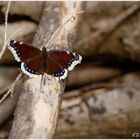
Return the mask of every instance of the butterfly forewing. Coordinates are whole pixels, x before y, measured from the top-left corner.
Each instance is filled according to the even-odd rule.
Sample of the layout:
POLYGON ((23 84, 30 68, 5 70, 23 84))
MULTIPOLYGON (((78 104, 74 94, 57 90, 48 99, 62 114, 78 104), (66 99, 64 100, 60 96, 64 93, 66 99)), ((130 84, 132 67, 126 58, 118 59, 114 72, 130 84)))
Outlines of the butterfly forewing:
POLYGON ((31 46, 18 41, 11 40, 10 42, 10 46, 7 47, 10 49, 14 56, 17 61, 20 62, 20 61, 25 62, 29 59, 31 59, 33 57, 41 55, 41 51, 37 48, 31 46))
POLYGON ((73 69, 75 65, 76 65, 81 62, 82 57, 80 55, 70 52, 66 51, 62 51, 54 50, 55 51, 50 51, 48 52, 47 71, 48 74, 51 74, 57 77, 60 77, 60 79, 65 79, 67 75, 67 70, 69 70, 69 71, 73 69))
POLYGON ((73 70, 72 69, 68 69, 72 66, 73 64, 75 67, 76 63, 78 63, 76 64, 80 63, 82 58, 81 57, 81 56, 75 53, 74 53, 67 51, 59 51, 55 50, 53 51, 49 51, 48 54, 48 58, 52 59, 62 66, 62 67, 67 69, 69 70, 73 70))

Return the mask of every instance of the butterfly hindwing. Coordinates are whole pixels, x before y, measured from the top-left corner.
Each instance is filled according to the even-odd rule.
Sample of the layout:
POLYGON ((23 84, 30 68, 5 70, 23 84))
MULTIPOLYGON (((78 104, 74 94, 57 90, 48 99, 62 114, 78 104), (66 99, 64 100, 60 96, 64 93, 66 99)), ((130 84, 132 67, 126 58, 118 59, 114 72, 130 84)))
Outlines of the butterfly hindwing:
POLYGON ((41 55, 40 55, 33 57, 33 58, 26 61, 26 63, 22 62, 21 65, 21 69, 23 72, 24 73, 28 75, 30 77, 34 77, 43 73, 42 68, 43 64, 42 63, 43 61, 41 55))
POLYGON ((59 78, 60 76, 60 79, 65 79, 67 75, 67 70, 62 67, 59 63, 56 63, 58 62, 50 58, 48 58, 47 61, 47 68, 46 72, 49 74, 59 78))

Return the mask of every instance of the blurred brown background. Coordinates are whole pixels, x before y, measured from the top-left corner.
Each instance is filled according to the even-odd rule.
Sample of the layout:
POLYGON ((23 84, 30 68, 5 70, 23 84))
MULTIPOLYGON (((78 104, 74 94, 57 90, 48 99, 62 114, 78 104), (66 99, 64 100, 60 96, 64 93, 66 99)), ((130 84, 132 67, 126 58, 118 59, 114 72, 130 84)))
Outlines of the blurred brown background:
MULTIPOLYGON (((140 133, 140 76, 139 69, 140 71, 140 2, 82 2, 81 6, 85 13, 80 16, 76 30, 76 37, 74 51, 82 55, 83 59, 82 64, 76 67, 73 71, 69 73, 66 83, 65 93, 63 96, 63 100, 55 138, 130 138, 139 137, 139 135, 135 136, 134 133, 140 133)), ((10 8, 8 20, 8 37, 19 28, 24 25, 22 30, 16 34, 13 38, 14 39, 28 43, 31 43, 39 23, 43 8, 45 2, 12 2, 10 8)), ((8 49, 0 61, 0 97, 4 94, 9 87, 9 84, 13 82, 19 72, 18 70, 19 66, 15 61, 8 49)), ((10 130, 13 118, 13 113, 16 107, 17 100, 20 93, 18 86, 13 98, 9 97, 0 105, 0 138, 7 138, 10 130)), ((0 34, 1 48, 2 46, 4 23, 4 14, 7 4, 6 2, 0 2, 0 34)))

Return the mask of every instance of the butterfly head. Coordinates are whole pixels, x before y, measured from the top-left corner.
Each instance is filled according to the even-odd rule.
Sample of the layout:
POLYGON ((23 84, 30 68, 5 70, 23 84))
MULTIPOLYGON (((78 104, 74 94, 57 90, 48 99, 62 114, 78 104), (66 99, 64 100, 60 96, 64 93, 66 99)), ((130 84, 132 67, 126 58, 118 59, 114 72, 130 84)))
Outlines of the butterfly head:
POLYGON ((45 47, 44 48, 43 46, 42 51, 46 52, 47 51, 45 47))

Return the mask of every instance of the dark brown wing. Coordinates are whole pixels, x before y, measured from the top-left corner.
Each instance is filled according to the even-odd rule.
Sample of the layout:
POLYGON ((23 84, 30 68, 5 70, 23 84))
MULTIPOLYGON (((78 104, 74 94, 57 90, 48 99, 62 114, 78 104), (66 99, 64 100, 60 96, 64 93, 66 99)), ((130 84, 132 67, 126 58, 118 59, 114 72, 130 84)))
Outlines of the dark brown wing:
POLYGON ((32 58, 33 57, 41 55, 41 51, 37 48, 34 47, 18 41, 11 40, 10 42, 10 46, 7 47, 10 49, 14 56, 17 61, 20 62, 20 61, 22 62, 26 62, 27 60, 32 58))
POLYGON ((47 61, 47 74, 48 74, 52 75, 61 79, 65 79, 67 76, 67 70, 65 69, 58 63, 54 60, 50 58, 48 58, 47 61))
POLYGON ((67 76, 67 70, 69 71, 73 69, 75 66, 76 65, 81 62, 82 57, 79 55, 78 54, 66 51, 62 51, 54 50, 53 51, 49 51, 48 53, 47 64, 47 73, 50 74, 54 75, 55 77, 59 77, 61 79, 65 79, 67 76))
POLYGON ((40 50, 34 47, 18 41, 11 40, 10 42, 10 46, 7 47, 11 50, 11 51, 13 54, 15 58, 18 62, 21 62, 21 69, 23 72, 24 73, 31 77, 33 77, 42 73, 42 68, 43 64, 42 55, 40 50))
POLYGON ((35 77, 35 76, 43 73, 42 69, 43 67, 43 61, 41 55, 40 56, 36 56, 31 59, 30 59, 24 63, 23 61, 21 64, 21 69, 23 72, 24 73, 28 75, 30 77, 35 77))

